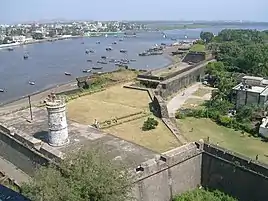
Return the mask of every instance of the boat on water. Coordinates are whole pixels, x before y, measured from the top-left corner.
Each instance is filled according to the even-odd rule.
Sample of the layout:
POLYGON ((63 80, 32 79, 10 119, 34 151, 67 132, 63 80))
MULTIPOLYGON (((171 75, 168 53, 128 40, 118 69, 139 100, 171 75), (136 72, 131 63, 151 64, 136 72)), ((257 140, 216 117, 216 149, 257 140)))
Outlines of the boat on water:
POLYGON ((85 52, 87 54, 89 54, 90 52, 87 48, 85 52))
POLYGON ((121 48, 120 53, 127 53, 127 50, 123 49, 122 50, 121 48))
POLYGON ((63 73, 68 76, 71 76, 71 73, 67 72, 63 73))
POLYGON ((116 62, 116 60, 114 59, 110 59, 109 62, 112 63, 116 62))
POLYGON ((104 68, 101 66, 93 66, 92 69, 97 70, 104 68))
POLYGON ((1 94, 2 93, 6 91, 4 89, 0 89, 1 94))
POLYGON ((13 51, 15 49, 12 47, 7 48, 8 51, 13 51))
POLYGON ((119 39, 120 42, 124 40, 123 39, 119 39))
POLYGON ((81 42, 81 44, 84 44, 84 42, 81 42))
POLYGON ((88 73, 89 73, 93 70, 89 69, 85 69, 81 72, 88 73))
POLYGON ((87 62, 92 62, 92 60, 91 59, 87 59, 87 62))
POLYGON ((106 39, 108 36, 108 34, 105 34, 106 39))
POLYGON ((101 56, 102 59, 107 59, 107 57, 105 56, 101 56))
POLYGON ((35 85, 35 82, 31 81, 29 81, 28 84, 33 85, 35 85))
POLYGON ((97 41, 96 44, 100 44, 100 41, 97 41))
POLYGON ((24 60, 25 60, 29 58, 29 56, 30 55, 26 54, 23 56, 24 60))
POLYGON ((177 41, 177 39, 175 38, 171 38, 172 41, 177 41))
POLYGON ((130 59, 130 62, 135 62, 137 60, 135 59, 130 59))
POLYGON ((95 51, 93 50, 89 50, 90 53, 95 53, 95 51))
POLYGON ((97 61, 98 64, 109 64, 105 61, 97 61))
POLYGON ((142 56, 149 56, 151 54, 147 52, 142 52, 137 55, 142 56))
POLYGON ((115 41, 111 44, 117 44, 117 42, 115 41))
POLYGON ((107 47, 106 50, 107 51, 111 51, 113 49, 111 47, 107 47))

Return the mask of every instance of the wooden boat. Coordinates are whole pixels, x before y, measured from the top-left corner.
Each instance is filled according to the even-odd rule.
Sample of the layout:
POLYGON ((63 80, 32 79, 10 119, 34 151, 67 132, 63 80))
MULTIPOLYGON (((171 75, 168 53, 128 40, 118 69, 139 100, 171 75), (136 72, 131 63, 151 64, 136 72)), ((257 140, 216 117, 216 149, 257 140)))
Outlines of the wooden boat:
POLYGON ((117 44, 117 42, 115 41, 111 44, 117 44))
POLYGON ((85 52, 87 54, 89 54, 90 52, 87 48, 85 52))
POLYGON ((102 64, 109 64, 107 62, 103 61, 97 61, 97 63, 102 64))
POLYGON ((89 73, 93 70, 89 69, 84 69, 83 72, 85 73, 89 73))
POLYGON ((92 69, 97 70, 104 68, 101 66, 93 66, 92 69))
POLYGON ((87 62, 92 62, 92 60, 90 59, 88 59, 87 62))
POLYGON ((71 73, 67 72, 63 73, 68 76, 71 76, 71 73))
POLYGON ((28 54, 26 54, 23 56, 24 60, 28 59, 29 55, 28 57, 28 54))
POLYGON ((31 81, 27 82, 31 85, 35 85, 35 82, 31 81))
POLYGON ((100 41, 97 41, 96 44, 100 44, 100 41))
POLYGON ((101 56, 102 59, 107 59, 107 57, 105 56, 101 56))
POLYGON ((121 49, 120 52, 123 53, 127 53, 127 50, 121 49))
POLYGON ((112 51, 112 48, 111 47, 107 47, 106 50, 107 51, 112 51))

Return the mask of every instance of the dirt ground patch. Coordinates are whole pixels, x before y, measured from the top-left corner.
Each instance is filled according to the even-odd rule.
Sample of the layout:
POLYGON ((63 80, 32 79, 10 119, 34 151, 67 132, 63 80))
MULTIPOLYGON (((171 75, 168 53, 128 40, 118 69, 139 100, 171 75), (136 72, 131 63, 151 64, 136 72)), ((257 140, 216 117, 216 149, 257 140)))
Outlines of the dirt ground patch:
POLYGON ((123 84, 110 87, 103 91, 93 94, 81 97, 71 101, 67 105, 67 114, 69 119, 76 121, 83 124, 93 124, 95 118, 100 122, 112 119, 117 117, 117 118, 139 112, 140 111, 149 111, 149 104, 151 101, 149 97, 147 92, 123 88, 123 84))
POLYGON ((131 121, 132 122, 125 123, 105 129, 103 130, 113 135, 121 138, 135 143, 150 149, 157 152, 161 153, 179 146, 181 145, 160 119, 157 119, 159 124, 158 125, 155 129, 148 131, 142 131, 142 128, 143 122, 148 118, 146 117, 139 119, 131 121))
POLYGON ((195 96, 202 97, 210 93, 212 93, 210 92, 214 89, 213 88, 207 87, 202 87, 200 88, 191 95, 195 96))
POLYGON ((202 99, 194 98, 191 98, 187 99, 185 103, 182 105, 182 108, 188 108, 190 109, 193 108, 191 109, 195 108, 200 107, 200 105, 204 103, 204 100, 202 99))

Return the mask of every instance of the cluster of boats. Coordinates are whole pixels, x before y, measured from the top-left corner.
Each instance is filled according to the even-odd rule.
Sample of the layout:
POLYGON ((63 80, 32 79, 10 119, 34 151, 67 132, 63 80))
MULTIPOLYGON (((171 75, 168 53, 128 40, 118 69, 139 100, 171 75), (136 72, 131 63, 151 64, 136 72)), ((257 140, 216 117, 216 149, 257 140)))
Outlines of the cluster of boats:
POLYGON ((163 45, 159 46, 157 45, 153 47, 148 49, 149 50, 145 50, 144 52, 139 53, 139 56, 149 56, 158 55, 162 55, 163 53, 163 45))

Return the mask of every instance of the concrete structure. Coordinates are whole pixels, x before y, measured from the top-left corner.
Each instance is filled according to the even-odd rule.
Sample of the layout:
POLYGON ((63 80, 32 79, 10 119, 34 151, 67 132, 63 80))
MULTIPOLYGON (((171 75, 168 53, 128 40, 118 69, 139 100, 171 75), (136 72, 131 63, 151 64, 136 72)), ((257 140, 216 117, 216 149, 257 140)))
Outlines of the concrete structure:
POLYGON ((51 98, 47 99, 46 104, 46 106, 48 114, 48 125, 49 129, 48 136, 48 143, 52 146, 61 146, 65 145, 69 142, 68 135, 68 127, 66 117, 66 109, 64 101, 52 96, 51 98))
POLYGON ((262 119, 262 123, 259 128, 259 133, 262 137, 267 138, 268 138, 268 117, 266 117, 262 119))
POLYGON ((259 77, 247 76, 242 77, 242 82, 233 88, 233 98, 232 96, 233 101, 237 108, 244 105, 255 105, 253 104, 264 106, 268 103, 268 81, 263 78, 259 77))

